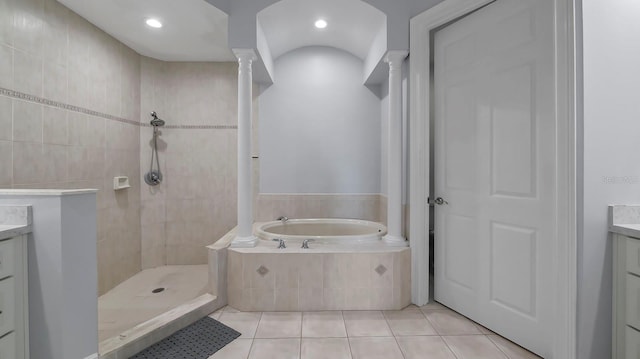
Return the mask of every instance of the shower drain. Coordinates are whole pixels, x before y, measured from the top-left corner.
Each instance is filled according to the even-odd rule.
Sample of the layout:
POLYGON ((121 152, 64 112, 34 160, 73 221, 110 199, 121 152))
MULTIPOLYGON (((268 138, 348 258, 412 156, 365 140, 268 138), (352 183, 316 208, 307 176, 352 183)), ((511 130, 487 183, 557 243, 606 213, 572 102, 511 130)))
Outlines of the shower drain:
POLYGON ((159 288, 154 289, 153 288, 152 293, 160 293, 164 291, 166 289, 162 287, 159 288))

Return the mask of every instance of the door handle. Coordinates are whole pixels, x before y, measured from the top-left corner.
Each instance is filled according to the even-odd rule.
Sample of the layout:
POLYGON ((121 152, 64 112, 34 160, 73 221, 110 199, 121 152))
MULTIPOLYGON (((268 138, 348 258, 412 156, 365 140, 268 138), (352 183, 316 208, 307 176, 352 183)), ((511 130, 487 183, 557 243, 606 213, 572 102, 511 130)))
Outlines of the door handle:
POLYGON ((428 200, 428 204, 431 206, 438 205, 448 204, 448 202, 441 197, 438 197, 434 200, 429 198, 428 200))
POLYGON ((437 197, 434 201, 435 204, 439 205, 448 204, 448 202, 441 197, 437 197))

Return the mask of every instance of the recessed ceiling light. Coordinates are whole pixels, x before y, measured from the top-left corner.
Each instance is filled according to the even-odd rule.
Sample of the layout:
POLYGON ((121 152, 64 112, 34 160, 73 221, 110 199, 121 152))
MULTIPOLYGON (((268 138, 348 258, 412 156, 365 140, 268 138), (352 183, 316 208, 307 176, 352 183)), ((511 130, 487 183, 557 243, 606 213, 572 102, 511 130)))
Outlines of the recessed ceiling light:
POLYGON ((327 21, 323 20, 324 19, 320 19, 316 21, 314 25, 315 25, 315 27, 319 29, 323 29, 327 27, 327 21))
POLYGON ((151 27, 156 28, 161 28, 163 25, 158 19, 150 18, 146 20, 146 24, 151 27))

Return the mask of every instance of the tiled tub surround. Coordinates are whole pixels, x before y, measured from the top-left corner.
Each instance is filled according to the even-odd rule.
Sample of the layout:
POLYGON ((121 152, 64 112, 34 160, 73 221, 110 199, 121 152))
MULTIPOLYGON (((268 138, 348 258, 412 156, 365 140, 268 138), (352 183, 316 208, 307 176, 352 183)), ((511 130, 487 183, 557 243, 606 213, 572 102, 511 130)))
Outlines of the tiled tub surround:
POLYGON ((349 218, 369 220, 375 222, 386 223, 386 197, 380 194, 302 194, 259 193, 254 208, 255 221, 263 222, 273 220, 281 216, 286 216, 290 218, 349 218))
POLYGON ((302 249, 297 246, 277 249, 277 242, 260 241, 255 248, 227 248, 227 285, 228 303, 235 308, 245 311, 311 311, 334 310, 387 310, 400 309, 410 304, 410 248, 400 248, 388 247, 382 243, 378 245, 356 246, 325 245, 302 249))

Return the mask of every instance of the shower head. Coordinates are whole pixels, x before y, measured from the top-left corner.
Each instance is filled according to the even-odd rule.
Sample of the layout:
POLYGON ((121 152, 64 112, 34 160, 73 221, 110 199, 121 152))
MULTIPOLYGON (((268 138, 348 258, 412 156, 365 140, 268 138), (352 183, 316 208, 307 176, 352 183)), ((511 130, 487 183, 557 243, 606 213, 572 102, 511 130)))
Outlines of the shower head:
POLYGON ((154 111, 149 114, 152 116, 152 121, 151 119, 150 124, 154 127, 160 127, 165 125, 165 121, 159 118, 158 117, 155 111, 154 111))

